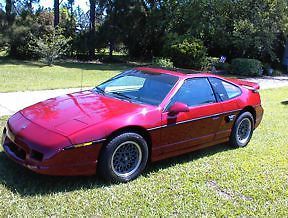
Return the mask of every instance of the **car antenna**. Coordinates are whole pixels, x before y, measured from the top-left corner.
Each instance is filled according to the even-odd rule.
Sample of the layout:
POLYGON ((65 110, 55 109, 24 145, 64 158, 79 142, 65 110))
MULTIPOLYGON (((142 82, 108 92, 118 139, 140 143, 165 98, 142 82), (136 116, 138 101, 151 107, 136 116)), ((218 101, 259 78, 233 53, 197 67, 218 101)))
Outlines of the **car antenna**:
POLYGON ((82 91, 83 85, 83 69, 81 69, 81 80, 80 91, 82 91))

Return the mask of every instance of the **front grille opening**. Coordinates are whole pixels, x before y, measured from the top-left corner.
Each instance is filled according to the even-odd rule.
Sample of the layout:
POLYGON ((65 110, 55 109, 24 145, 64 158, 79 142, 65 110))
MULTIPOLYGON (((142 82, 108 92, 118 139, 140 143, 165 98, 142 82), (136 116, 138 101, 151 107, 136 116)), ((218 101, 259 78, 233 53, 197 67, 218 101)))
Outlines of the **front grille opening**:
POLYGON ((24 150, 13 143, 12 142, 8 144, 9 149, 19 158, 23 160, 25 160, 26 156, 26 152, 24 150))
POLYGON ((37 151, 33 150, 32 149, 30 157, 35 160, 38 161, 42 161, 43 159, 43 154, 37 151))

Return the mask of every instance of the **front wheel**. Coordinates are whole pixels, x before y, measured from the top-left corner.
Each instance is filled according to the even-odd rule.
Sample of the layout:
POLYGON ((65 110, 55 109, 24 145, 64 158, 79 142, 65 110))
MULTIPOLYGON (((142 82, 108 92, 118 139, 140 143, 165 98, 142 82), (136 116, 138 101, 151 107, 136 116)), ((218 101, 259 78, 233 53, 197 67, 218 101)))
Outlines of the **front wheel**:
POLYGON ((134 179, 139 176, 146 166, 148 158, 148 148, 147 143, 144 138, 140 135, 136 133, 124 133, 114 138, 104 147, 100 157, 98 170, 101 175, 105 180, 115 182, 126 182, 134 179))
POLYGON ((249 142, 252 136, 254 127, 254 119, 251 113, 249 112, 245 112, 241 114, 240 115, 237 119, 233 127, 232 132, 230 136, 230 144, 235 147, 245 147, 249 142))

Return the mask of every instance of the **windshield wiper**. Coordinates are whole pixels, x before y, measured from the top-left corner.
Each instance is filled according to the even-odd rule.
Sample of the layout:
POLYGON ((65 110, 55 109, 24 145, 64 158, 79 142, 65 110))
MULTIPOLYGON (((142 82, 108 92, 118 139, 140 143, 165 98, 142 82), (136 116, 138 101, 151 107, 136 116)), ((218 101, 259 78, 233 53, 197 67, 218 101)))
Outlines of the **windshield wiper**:
POLYGON ((95 90, 99 93, 103 94, 104 96, 105 92, 105 91, 99 87, 96 86, 94 89, 95 90))
POLYGON ((115 92, 110 92, 108 93, 114 94, 122 98, 128 99, 130 102, 132 99, 132 98, 120 92, 117 92, 113 91, 115 92))

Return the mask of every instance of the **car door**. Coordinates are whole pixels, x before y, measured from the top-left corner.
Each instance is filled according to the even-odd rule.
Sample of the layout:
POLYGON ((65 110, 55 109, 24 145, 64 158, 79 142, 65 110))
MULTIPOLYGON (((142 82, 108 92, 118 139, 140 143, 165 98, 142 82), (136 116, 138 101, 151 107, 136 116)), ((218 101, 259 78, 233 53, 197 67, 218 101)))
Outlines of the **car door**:
POLYGON ((242 93, 241 89, 237 86, 227 81, 225 81, 221 79, 213 77, 209 77, 210 84, 211 84, 217 99, 220 101, 223 109, 223 112, 220 118, 221 120, 218 131, 216 133, 215 140, 226 139, 224 138, 228 139, 237 116, 241 110, 239 107, 238 100, 239 102, 239 97, 242 93))
MULTIPOLYGON (((161 153, 180 153, 192 147, 198 147, 206 143, 212 142, 218 129, 220 122, 220 115, 222 112, 222 108, 221 103, 217 101, 210 84, 207 78, 202 77, 200 78, 196 78, 186 79, 175 95, 171 98, 170 102, 166 108, 167 108, 162 114, 162 126, 163 126, 161 134, 161 153), (176 115, 169 114, 168 109, 176 102, 180 102, 188 105, 189 109, 189 112, 182 112, 176 115)), ((174 155, 166 155, 170 157, 174 155)))

